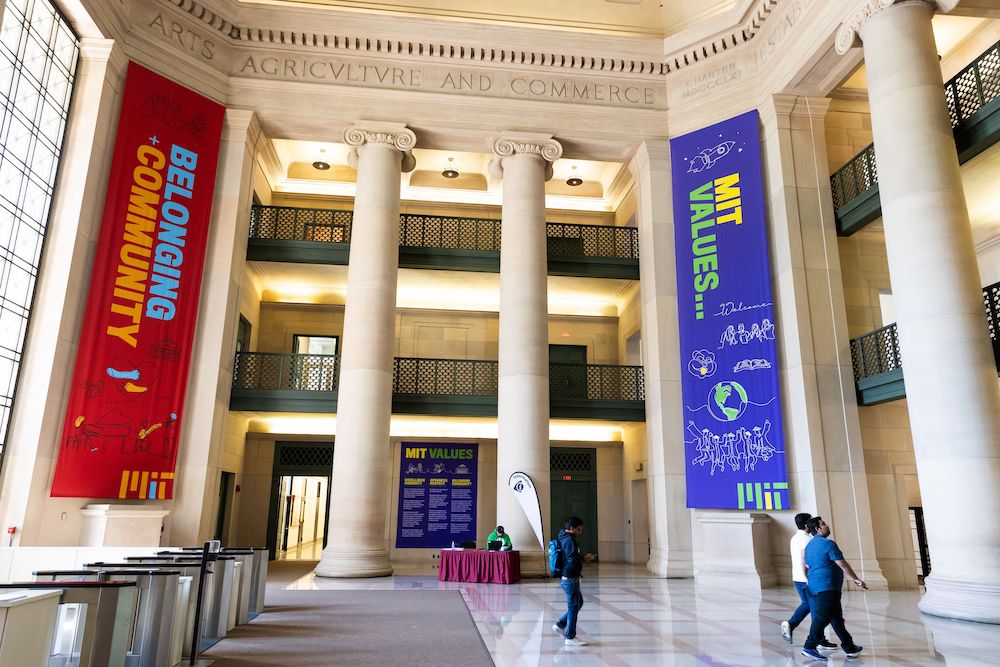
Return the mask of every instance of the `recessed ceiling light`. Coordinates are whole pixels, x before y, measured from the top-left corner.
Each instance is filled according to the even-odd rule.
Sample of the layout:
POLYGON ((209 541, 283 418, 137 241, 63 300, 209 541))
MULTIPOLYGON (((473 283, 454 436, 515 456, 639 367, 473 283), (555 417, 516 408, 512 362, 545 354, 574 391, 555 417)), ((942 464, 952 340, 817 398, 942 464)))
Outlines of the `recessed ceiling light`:
POLYGON ((322 171, 329 170, 331 166, 329 163, 322 161, 313 161, 312 165, 314 169, 322 171))
POLYGON ((442 176, 449 179, 453 179, 458 177, 459 173, 454 167, 454 160, 451 156, 448 159, 448 164, 445 169, 441 172, 442 176))
POLYGON ((567 186, 575 187, 581 185, 584 181, 576 175, 576 165, 572 165, 572 173, 570 177, 566 181, 567 186))

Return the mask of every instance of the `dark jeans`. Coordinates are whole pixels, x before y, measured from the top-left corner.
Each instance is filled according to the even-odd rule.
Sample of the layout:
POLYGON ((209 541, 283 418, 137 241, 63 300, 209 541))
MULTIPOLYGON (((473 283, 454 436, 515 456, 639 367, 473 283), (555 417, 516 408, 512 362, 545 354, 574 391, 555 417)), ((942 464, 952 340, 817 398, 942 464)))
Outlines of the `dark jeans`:
POLYGON ((855 646, 853 639, 845 627, 842 609, 841 599, 842 591, 838 589, 816 593, 809 598, 812 610, 812 621, 809 635, 804 644, 805 649, 815 649, 824 638, 824 630, 828 624, 832 627, 840 640, 843 648, 846 650, 855 646))
POLYGON ((583 598, 580 589, 580 579, 561 579, 560 583, 566 597, 567 605, 567 611, 556 623, 558 627, 565 630, 565 638, 570 639, 575 638, 578 613, 583 605, 583 598))
POLYGON ((791 630, 794 630, 810 612, 810 603, 809 599, 810 595, 806 583, 796 581, 794 584, 800 598, 801 602, 788 621, 791 630))

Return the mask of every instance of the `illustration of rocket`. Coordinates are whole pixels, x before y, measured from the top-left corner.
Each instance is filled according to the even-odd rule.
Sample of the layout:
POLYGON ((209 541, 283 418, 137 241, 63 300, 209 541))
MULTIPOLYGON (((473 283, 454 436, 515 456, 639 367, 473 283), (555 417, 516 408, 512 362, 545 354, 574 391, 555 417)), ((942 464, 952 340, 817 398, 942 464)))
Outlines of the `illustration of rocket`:
POLYGON ((713 147, 701 151, 692 158, 689 164, 689 168, 687 173, 697 173, 714 166, 715 162, 729 153, 736 143, 732 141, 725 141, 713 147))

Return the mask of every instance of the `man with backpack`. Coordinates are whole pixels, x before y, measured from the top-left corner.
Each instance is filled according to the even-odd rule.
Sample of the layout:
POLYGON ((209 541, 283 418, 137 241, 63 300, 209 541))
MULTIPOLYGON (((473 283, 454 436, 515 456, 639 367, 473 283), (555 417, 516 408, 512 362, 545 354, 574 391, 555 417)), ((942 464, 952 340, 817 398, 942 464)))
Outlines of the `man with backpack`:
POLYGON ((560 584, 567 599, 567 611, 553 626, 553 630, 562 635, 566 646, 586 646, 587 642, 576 638, 577 616, 583 605, 583 598, 579 588, 583 564, 594 561, 594 554, 581 555, 576 539, 583 531, 583 521, 575 516, 568 519, 556 539, 549 544, 550 570, 551 576, 560 576, 560 584))

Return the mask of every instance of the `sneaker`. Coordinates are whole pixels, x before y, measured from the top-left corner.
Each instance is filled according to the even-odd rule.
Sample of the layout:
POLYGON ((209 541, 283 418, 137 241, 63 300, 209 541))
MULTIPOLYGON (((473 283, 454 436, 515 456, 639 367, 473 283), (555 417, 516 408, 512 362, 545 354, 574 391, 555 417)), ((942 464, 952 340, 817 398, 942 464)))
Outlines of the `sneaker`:
POLYGON ((855 646, 848 648, 845 647, 844 650, 849 658, 855 658, 863 652, 863 647, 855 645, 855 646))
POLYGON ((818 648, 822 649, 831 650, 836 650, 838 647, 838 645, 827 640, 823 639, 818 643, 818 648))
POLYGON ((558 626, 558 624, 554 624, 552 627, 552 630, 561 636, 565 636, 565 629, 558 626))
POLYGON ((803 648, 801 651, 801 655, 816 661, 827 661, 828 659, 825 655, 821 654, 818 650, 814 649, 803 648))
POLYGON ((781 633, 783 638, 787 643, 792 644, 792 630, 788 621, 781 621, 781 633))
POLYGON ((585 641, 578 638, 574 638, 570 639, 568 638, 564 640, 564 645, 571 647, 588 646, 588 642, 585 641))

